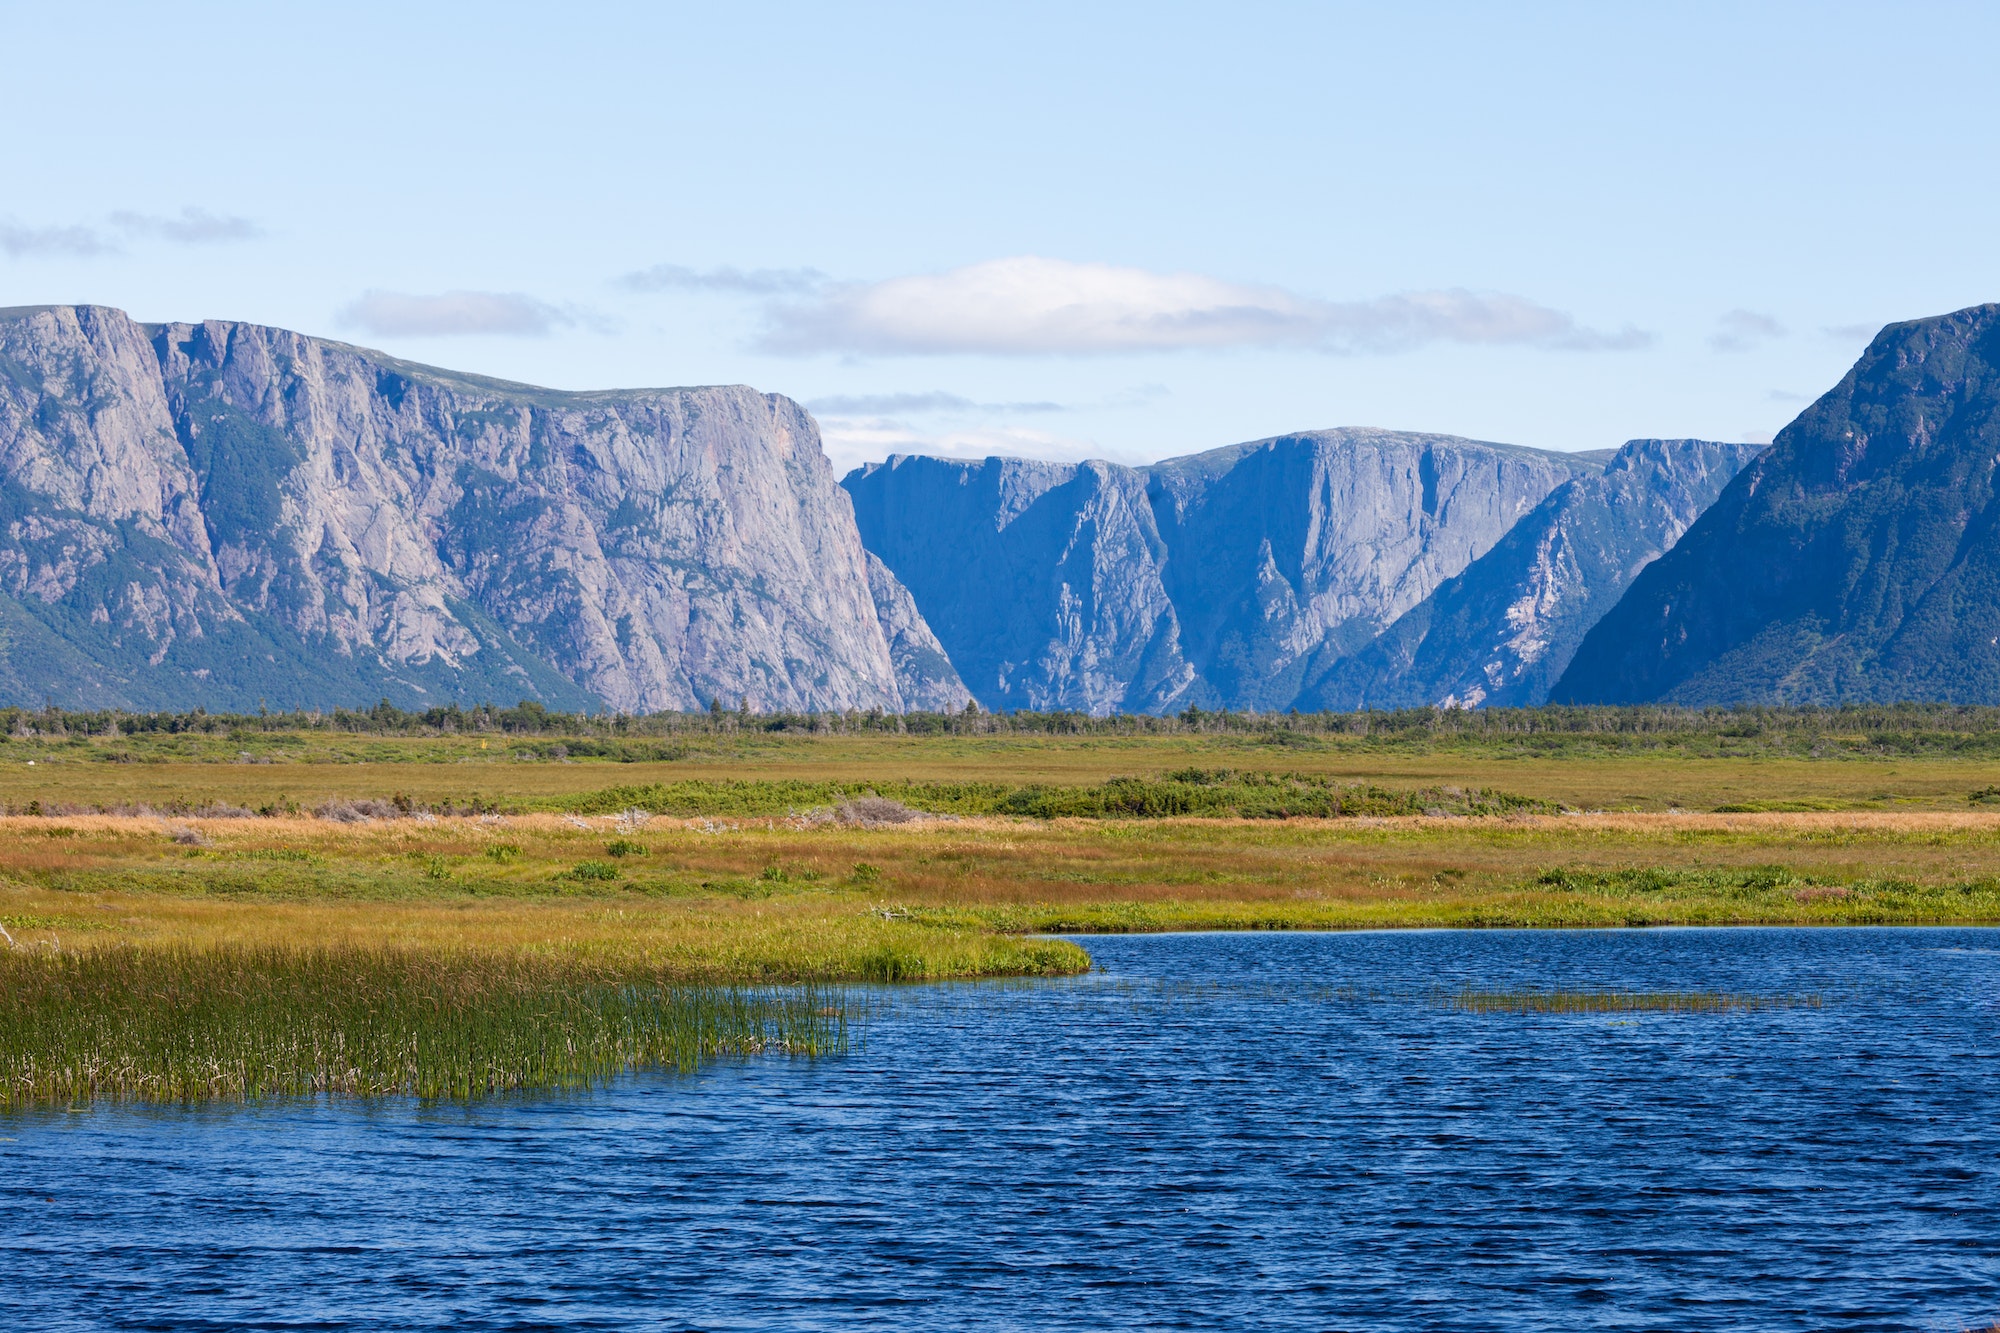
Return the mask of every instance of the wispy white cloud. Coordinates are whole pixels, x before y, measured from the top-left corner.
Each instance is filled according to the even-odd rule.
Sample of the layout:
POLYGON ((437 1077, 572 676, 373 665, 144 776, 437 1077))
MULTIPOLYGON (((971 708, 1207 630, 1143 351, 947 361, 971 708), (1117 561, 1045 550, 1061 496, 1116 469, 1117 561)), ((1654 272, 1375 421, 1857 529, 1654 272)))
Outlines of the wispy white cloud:
POLYGON ((1838 341, 1849 342, 1871 342, 1880 330, 1882 325, 1870 323, 1855 323, 1846 325, 1824 326, 1821 331, 1825 336, 1838 341))
POLYGON ((1114 412, 1155 403, 1171 392, 1163 385, 1148 382, 1096 400, 1068 403, 1041 400, 983 401, 945 391, 823 396, 805 402, 820 424, 825 450, 841 472, 897 453, 980 459, 996 455, 1068 462, 1097 458, 1140 465, 1151 456, 1108 448, 1093 440, 1026 425, 1010 418, 1114 412))
POLYGON ((1036 414, 1069 411, 1065 404, 1046 401, 1014 402, 981 402, 959 395, 941 391, 924 392, 869 395, 835 395, 812 399, 805 404, 812 412, 840 416, 894 414, 900 413, 943 414, 1000 413, 1013 414, 1036 414))
POLYGON ((798 299, 772 302, 762 348, 778 353, 953 354, 1026 355, 1116 353, 1228 347, 1301 347, 1340 353, 1393 352, 1439 342, 1578 350, 1618 350, 1646 346, 1653 336, 1632 327, 1609 333, 1580 325, 1572 316, 1517 296, 1460 289, 1404 293, 1352 303, 1323 301, 1275 287, 1236 284, 1206 276, 1027 256, 988 261, 943 272, 858 284, 828 284, 798 299))
POLYGON ((523 294, 457 290, 428 295, 371 290, 338 312, 342 323, 376 336, 546 336, 555 329, 576 324, 577 316, 562 308, 523 294))
POLYGON ((91 227, 77 225, 33 226, 20 224, 10 219, 0 223, 0 250, 15 258, 46 255, 88 257, 117 253, 118 247, 91 227))
POLYGON ((637 292, 679 291, 718 292, 765 296, 797 295, 817 290, 829 281, 825 274, 812 268, 743 270, 727 266, 703 270, 673 264, 660 264, 647 269, 627 273, 615 280, 616 285, 637 292))
POLYGON ((1015 425, 985 425, 934 431, 920 430, 900 420, 868 416, 842 417, 819 417, 824 447, 838 474, 897 453, 964 458, 983 458, 996 455, 1073 462, 1091 458, 1110 458, 1114 461, 1143 462, 1141 457, 1122 459, 1094 441, 1015 425))
MULTIPOLYGON (((182 209, 178 216, 160 216, 125 210, 110 213, 107 220, 112 232, 130 239, 144 239, 191 245, 223 243, 251 239, 263 233, 247 218, 214 214, 205 209, 191 206, 182 209)), ((120 254, 124 250, 115 238, 97 227, 79 224, 28 225, 9 219, 0 222, 0 250, 11 257, 48 256, 91 257, 120 254)))
POLYGON ((1706 340, 1711 349, 1720 352, 1737 352, 1749 350, 1766 342, 1787 336, 1787 330, 1772 316, 1743 309, 1734 309, 1718 319, 1718 331, 1706 340))
POLYGON ((129 234, 152 237, 182 244, 214 244, 253 239, 262 234, 261 228, 245 217, 213 214, 202 208, 190 206, 182 209, 177 217, 156 216, 130 211, 119 211, 109 215, 112 225, 129 234))

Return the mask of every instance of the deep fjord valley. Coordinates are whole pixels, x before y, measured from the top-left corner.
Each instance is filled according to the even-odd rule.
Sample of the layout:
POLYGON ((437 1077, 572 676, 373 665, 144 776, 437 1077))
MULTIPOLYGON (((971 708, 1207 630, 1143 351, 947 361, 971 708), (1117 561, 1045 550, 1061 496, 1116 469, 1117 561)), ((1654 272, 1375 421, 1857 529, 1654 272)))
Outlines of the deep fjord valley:
POLYGON ((804 407, 745 386, 565 393, 439 370, 329 340, 231 321, 147 325, 100 306, 0 310, 0 1100, 19 1284, 0 1301, 25 1326, 246 1325, 421 1326, 439 1313, 481 1326, 705 1326, 1365 1327, 1666 1327, 1970 1327, 2000 1306, 1989 1100, 2000 892, 2000 527, 1993 523, 2000 306, 1894 325, 1771 445, 1647 437, 1583 455, 1389 429, 1312 429, 1139 466, 897 456, 837 478, 804 407))
POLYGON ((1942 0, 1900 5, 864 4, 80 4, 9 7, 0 228, 0 1333, 2000 1333, 2000 246, 1998 6, 1942 0))
POLYGON ((1992 306, 1894 327, 1771 447, 1648 439, 1586 456, 1375 429, 1308 431, 1138 467, 898 457, 834 479, 810 416, 786 398, 734 388, 560 394, 416 366, 345 345, 240 323, 143 326, 102 307, 48 307, 0 317, 0 465, 8 513, 0 564, 6 639, 0 681, 13 702, 91 708, 422 707, 530 698, 552 707, 641 713, 725 703, 757 712, 1047 710, 1106 714, 1606 703, 1994 702, 1985 619, 1993 537, 1974 517, 1990 506, 1992 306), (1663 597, 1694 619, 1657 628, 1663 597))

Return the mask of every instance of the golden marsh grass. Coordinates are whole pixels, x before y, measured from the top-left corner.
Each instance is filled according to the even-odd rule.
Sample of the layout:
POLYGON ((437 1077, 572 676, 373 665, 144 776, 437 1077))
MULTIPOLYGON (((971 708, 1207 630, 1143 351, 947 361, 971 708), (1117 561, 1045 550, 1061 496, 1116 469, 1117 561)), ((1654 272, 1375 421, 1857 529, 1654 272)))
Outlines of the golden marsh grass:
MULTIPOLYGON (((76 752, 0 763, 0 799, 14 806, 288 807, 275 817, 24 815, 0 818, 0 953, 15 1010, 0 1022, 0 1069, 20 1098, 229 1096, 398 1090, 449 1096, 587 1080, 734 1051, 833 1049, 818 1038, 780 1036, 805 988, 863 981, 1062 975, 1088 968, 1085 950, 1049 934, 1184 929, 2000 922, 2000 812, 1965 797, 1994 784, 1991 764, 1930 760, 1507 757, 1287 749, 1281 768, 1394 792, 1491 787, 1541 803, 1506 815, 1252 819, 964 817, 862 827, 784 810, 691 817, 527 812, 552 802, 597 811, 618 801, 588 793, 697 781, 1082 785, 1206 764, 1253 772, 1260 756, 1242 736, 1158 738, 840 738, 723 746, 654 765, 481 759, 468 747, 335 742, 324 761, 230 762, 220 755, 113 764, 76 752), (1842 805, 1804 813, 1668 813, 1666 806, 1784 802, 1842 805), (344 823, 299 812, 323 802, 363 802, 376 816, 344 823), (1522 813, 1615 804, 1622 790, 1645 808, 1613 813, 1522 813), (350 991, 388 997, 372 1008, 343 1008, 342 975, 350 991), (405 1025, 386 1046, 369 1016, 389 1012, 405 1025), (146 1011, 126 1004, 135 993, 179 997, 146 1011), (424 805, 472 806, 488 814, 437 817, 424 805)), ((1570 1005, 1583 1012, 1598 1000, 1525 998, 1520 1005, 1570 1005)))

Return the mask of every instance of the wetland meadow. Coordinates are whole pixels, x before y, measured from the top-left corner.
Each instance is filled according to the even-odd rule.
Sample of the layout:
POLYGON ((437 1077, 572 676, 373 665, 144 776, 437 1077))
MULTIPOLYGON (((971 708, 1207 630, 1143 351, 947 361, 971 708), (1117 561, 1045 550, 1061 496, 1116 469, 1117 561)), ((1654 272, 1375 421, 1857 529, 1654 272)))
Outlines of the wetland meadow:
POLYGON ((12 713, 0 718, 0 1217, 17 1275, 0 1312, 38 1326, 560 1327, 1356 1327, 1967 1328, 2000 1310, 1990 1097, 2000 971, 2000 714, 1925 708, 1863 711, 1556 710, 1324 717, 565 718, 528 710, 236 718, 12 713))
POLYGON ((1192 713, 1175 720, 1042 717, 584 718, 524 709, 422 714, 371 713, 247 718, 10 713, 0 760, 0 928, 5 932, 0 1101, 41 1104, 95 1097, 182 1100, 284 1091, 400 1091, 434 1096, 571 1084, 730 1052, 837 1050, 848 1018, 838 996, 796 1001, 785 987, 1079 975, 1092 966, 1084 935, 1192 930, 1986 924, 2000 921, 2000 734, 1990 710, 1520 710, 1475 718, 1431 713, 1273 719, 1192 713))

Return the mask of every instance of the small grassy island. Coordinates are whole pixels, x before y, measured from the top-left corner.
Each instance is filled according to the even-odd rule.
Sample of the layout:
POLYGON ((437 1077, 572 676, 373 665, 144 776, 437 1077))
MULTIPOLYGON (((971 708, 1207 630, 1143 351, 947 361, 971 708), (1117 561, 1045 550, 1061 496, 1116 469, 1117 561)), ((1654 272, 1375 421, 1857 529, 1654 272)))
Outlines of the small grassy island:
POLYGON ((1114 931, 1707 924, 1976 923, 2000 920, 2000 710, 1924 707, 1827 710, 1545 709, 1278 717, 1081 718, 1074 715, 568 718, 529 708, 407 714, 385 706, 365 713, 241 717, 0 712, 0 1102, 50 1105, 96 1096, 167 1100, 317 1092, 462 1094, 588 1083, 636 1066, 688 1066, 713 1054, 840 1049, 854 1002, 840 983, 1071 974, 1089 968, 1088 954, 1055 934, 1114 931))

